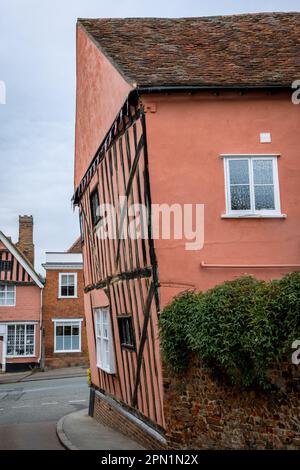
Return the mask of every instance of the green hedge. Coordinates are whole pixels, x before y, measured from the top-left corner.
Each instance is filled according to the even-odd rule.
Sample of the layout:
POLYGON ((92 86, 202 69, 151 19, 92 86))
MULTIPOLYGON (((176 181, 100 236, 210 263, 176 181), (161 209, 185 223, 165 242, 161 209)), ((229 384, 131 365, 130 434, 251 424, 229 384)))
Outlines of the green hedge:
POLYGON ((190 353, 195 351, 205 364, 226 374, 232 383, 247 386, 260 386, 265 389, 271 387, 265 372, 275 360, 281 360, 286 354, 290 354, 292 341, 300 338, 300 274, 296 272, 286 275, 282 279, 269 282, 259 281, 252 277, 244 277, 222 283, 204 293, 191 291, 181 292, 163 311, 159 319, 161 345, 165 361, 177 371, 187 367, 190 353))

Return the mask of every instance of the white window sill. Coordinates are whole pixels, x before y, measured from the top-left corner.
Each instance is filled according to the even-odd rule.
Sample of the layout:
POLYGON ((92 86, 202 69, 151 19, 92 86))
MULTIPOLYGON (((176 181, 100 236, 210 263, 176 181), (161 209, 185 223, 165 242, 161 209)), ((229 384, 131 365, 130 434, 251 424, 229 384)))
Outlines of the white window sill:
POLYGON ((284 214, 269 214, 271 215, 265 214, 222 214, 221 217, 223 219, 234 219, 238 218, 249 219, 262 219, 260 218, 267 219, 286 219, 288 215, 284 214))
POLYGON ((23 358, 34 358, 37 356, 35 355, 6 355, 6 359, 9 360, 7 359, 23 358))
POLYGON ((83 351, 79 350, 54 350, 54 353, 80 353, 83 351))
POLYGON ((76 299, 80 297, 77 296, 58 296, 58 299, 76 299))
POLYGON ((7 307, 5 308, 10 307, 15 307, 16 305, 17 304, 10 305, 12 304, 6 305, 1 304, 0 307, 0 308, 3 307, 7 307))
POLYGON ((52 318, 52 322, 57 323, 71 322, 74 323, 79 322, 83 322, 84 320, 84 318, 75 318, 71 317, 67 318, 61 318, 57 317, 59 318, 52 318))
POLYGON ((104 367, 98 364, 96 365, 97 367, 98 368, 109 374, 115 374, 115 371, 110 370, 112 369, 106 368, 104 367))

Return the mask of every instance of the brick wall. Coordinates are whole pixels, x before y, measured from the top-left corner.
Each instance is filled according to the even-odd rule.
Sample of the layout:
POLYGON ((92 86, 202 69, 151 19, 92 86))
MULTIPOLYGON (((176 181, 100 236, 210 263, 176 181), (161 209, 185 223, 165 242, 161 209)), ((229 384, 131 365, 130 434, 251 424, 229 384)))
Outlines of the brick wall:
POLYGON ((171 448, 186 449, 206 448, 227 449, 300 449, 300 367, 286 363, 276 367, 269 373, 273 383, 277 384, 279 391, 269 394, 257 391, 250 391, 229 385, 219 378, 214 377, 202 367, 201 363, 197 358, 193 358, 186 373, 177 375, 164 366, 164 406, 166 425, 166 437, 171 448))
POLYGON ((47 270, 46 281, 43 293, 43 325, 45 332, 44 340, 45 354, 45 363, 46 367, 63 367, 81 365, 88 365, 88 355, 85 320, 84 316, 83 285, 83 270, 61 270, 47 270), (81 353, 54 353, 54 325, 53 318, 83 318, 81 333, 81 353), (78 298, 62 299, 58 298, 59 272, 76 272, 78 284, 77 288, 78 294, 78 298))
POLYGON ((22 252, 30 263, 34 266, 34 255, 33 232, 33 216, 19 216, 19 239, 16 245, 18 249, 22 252))
POLYGON ((166 449, 167 447, 163 437, 160 437, 156 431, 152 431, 146 423, 132 415, 119 404, 110 398, 105 396, 101 393, 95 392, 93 415, 95 419, 103 424, 112 428, 124 434, 132 439, 148 450, 166 449))

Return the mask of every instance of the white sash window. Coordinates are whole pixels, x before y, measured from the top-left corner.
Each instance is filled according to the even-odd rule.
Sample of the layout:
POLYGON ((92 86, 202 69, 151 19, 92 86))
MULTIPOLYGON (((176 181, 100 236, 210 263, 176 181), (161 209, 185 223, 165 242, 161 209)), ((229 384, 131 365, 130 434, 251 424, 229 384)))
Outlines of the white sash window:
POLYGON ((15 306, 16 302, 16 289, 15 285, 0 285, 0 307, 3 306, 15 306))
POLYGON ((98 308, 94 310, 95 320, 96 351, 97 357, 97 366, 106 372, 111 374, 115 374, 115 365, 114 348, 111 329, 109 309, 108 307, 104 308, 98 308))
POLYGON ((281 215, 277 164, 277 156, 238 155, 234 156, 224 156, 225 174, 226 201, 227 215, 262 216, 277 216, 281 215))

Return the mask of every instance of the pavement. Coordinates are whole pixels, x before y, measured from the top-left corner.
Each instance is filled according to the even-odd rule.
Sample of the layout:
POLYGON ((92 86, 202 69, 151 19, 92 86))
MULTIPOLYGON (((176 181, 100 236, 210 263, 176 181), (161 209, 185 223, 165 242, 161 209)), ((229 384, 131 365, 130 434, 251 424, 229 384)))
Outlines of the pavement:
POLYGON ((0 373, 0 384, 18 383, 20 382, 35 381, 55 379, 63 378, 78 377, 87 377, 87 367, 76 366, 78 367, 71 367, 55 369, 51 369, 43 371, 37 369, 33 369, 29 371, 14 373, 0 373))
POLYGON ((62 417, 57 424, 57 435, 61 443, 66 449, 71 450, 143 450, 143 447, 122 434, 108 427, 101 424, 94 419, 88 416, 88 409, 83 409, 62 417))
POLYGON ((87 408, 89 401, 89 389, 86 377, 74 377, 54 378, 52 373, 50 378, 39 380, 27 380, 15 383, 0 384, 0 450, 65 450, 58 438, 56 431, 57 423, 64 415, 87 408))

